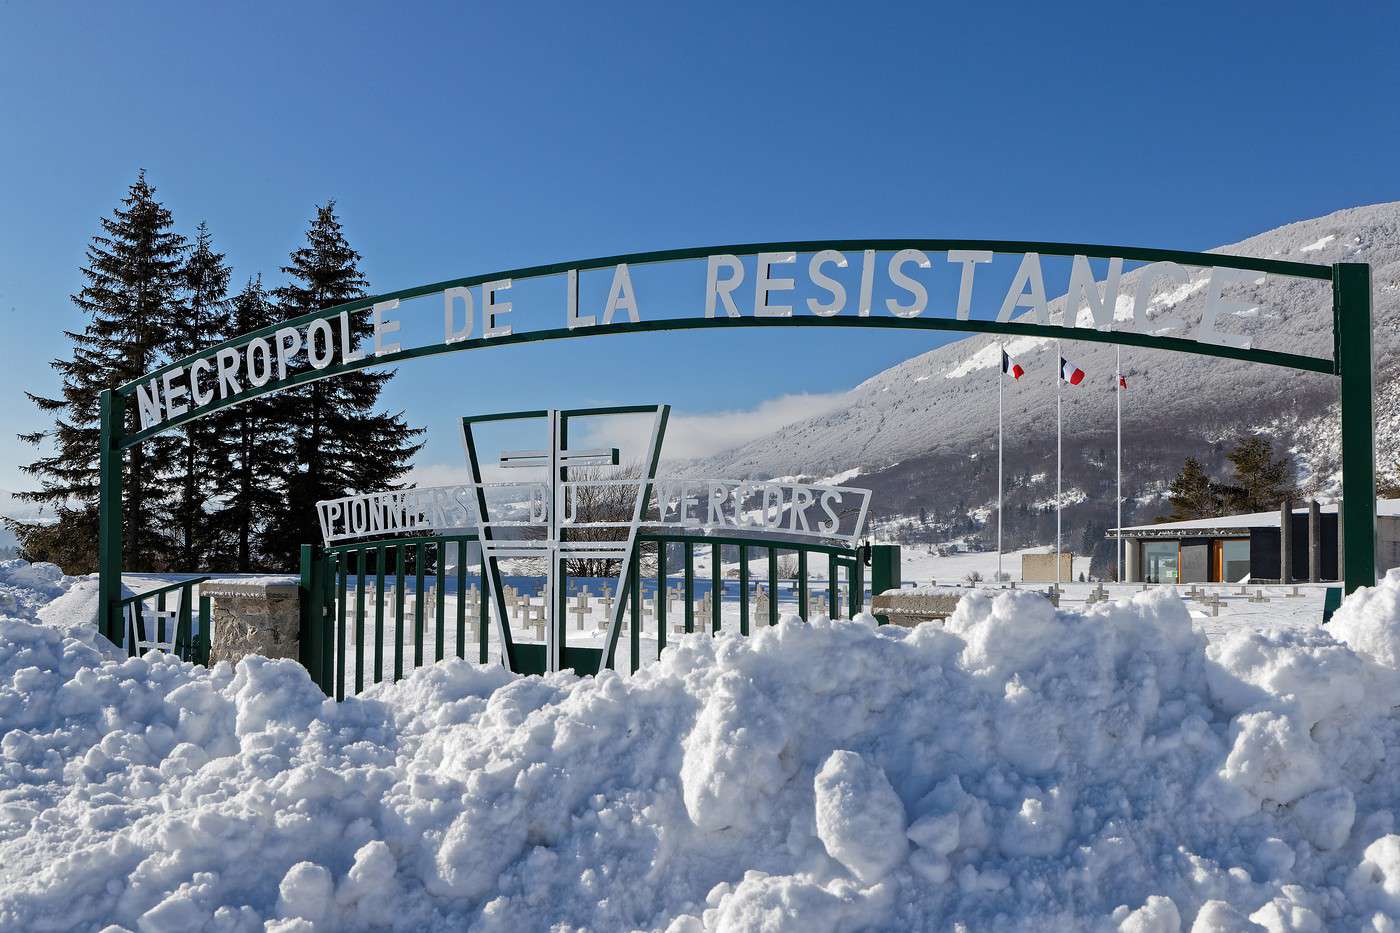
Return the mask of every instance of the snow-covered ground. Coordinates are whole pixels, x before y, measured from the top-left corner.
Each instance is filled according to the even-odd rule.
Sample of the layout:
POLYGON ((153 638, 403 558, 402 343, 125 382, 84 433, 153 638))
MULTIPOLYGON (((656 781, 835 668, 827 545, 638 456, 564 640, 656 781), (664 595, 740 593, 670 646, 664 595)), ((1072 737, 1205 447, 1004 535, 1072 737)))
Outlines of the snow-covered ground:
POLYGON ((0 571, 0 929, 257 930, 467 929, 856 930, 1391 930, 1400 916, 1400 785, 1392 777, 1400 741, 1400 574, 1349 600, 1326 630, 1306 620, 1308 596, 1246 605, 1229 628, 1194 618, 1199 606, 1160 589, 1082 608, 1070 591, 1057 613, 1041 595, 972 591, 949 621, 911 629, 790 618, 749 638, 690 636, 634 678, 519 677, 452 659, 339 704, 323 698, 297 663, 254 658, 208 671, 159 655, 127 660, 108 651, 94 629, 95 583, 10 561, 0 571))

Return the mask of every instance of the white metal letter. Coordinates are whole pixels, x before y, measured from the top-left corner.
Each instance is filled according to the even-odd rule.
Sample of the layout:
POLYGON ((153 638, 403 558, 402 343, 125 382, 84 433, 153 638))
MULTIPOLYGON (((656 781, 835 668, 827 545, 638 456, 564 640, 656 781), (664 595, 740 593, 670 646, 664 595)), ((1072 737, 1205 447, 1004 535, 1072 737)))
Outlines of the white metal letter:
POLYGON ((950 263, 961 263, 963 267, 961 271, 956 315, 959 320, 968 320, 970 316, 970 306, 976 263, 992 263, 993 255, 992 251, 974 250, 951 250, 946 254, 950 263))
POLYGON ((511 335, 513 325, 498 326, 496 322, 497 316, 509 313, 513 307, 510 301, 496 302, 496 292, 511 289, 512 279, 485 282, 482 286, 482 296, 484 337, 488 338, 511 335))
POLYGON ((623 263, 616 266, 602 320, 605 325, 612 323, 615 312, 619 310, 626 310, 631 321, 635 324, 639 319, 636 299, 627 264, 623 263))
POLYGON ((1007 322, 1017 307, 1029 307, 1036 311, 1038 324, 1048 325, 1048 311, 1046 303, 1044 282, 1038 253, 1031 252, 1025 254, 997 317, 997 322, 1007 322))
MULTIPOLYGON (((1149 312, 1153 289, 1158 279, 1164 279, 1179 286, 1185 286, 1189 281, 1189 275, 1183 267, 1174 262, 1164 261, 1149 264, 1138 271, 1138 277, 1133 309, 1133 328, 1144 333, 1149 331, 1149 312)), ((1186 326, 1184 321, 1178 318, 1158 318, 1157 328, 1162 330, 1181 329, 1186 326)))
POLYGON ((1198 341, 1246 349, 1251 347, 1251 339, 1244 335, 1225 333, 1217 330, 1216 326, 1220 315, 1238 313, 1255 307, 1246 302, 1226 301, 1221 297, 1225 286, 1235 284, 1245 284, 1254 280, 1260 274, 1251 271, 1219 267, 1211 267, 1205 304, 1197 336, 1198 341))
POLYGON ((207 393, 201 392, 201 373, 210 372, 212 364, 209 360, 200 358, 194 361, 190 367, 190 390, 196 406, 203 407, 214 400, 214 390, 207 393))
POLYGON ((744 271, 741 261, 734 255, 723 254, 708 256, 705 307, 705 317, 714 319, 717 298, 723 303, 727 316, 735 319, 741 315, 733 300, 732 293, 743 281, 744 271), (722 281, 718 280, 718 271, 722 266, 731 272, 730 277, 722 281))
POLYGON ((334 352, 334 332, 328 320, 324 319, 317 319, 308 326, 306 340, 308 359, 313 368, 319 370, 328 367, 333 360, 334 352), (319 333, 321 340, 321 352, 317 351, 317 337, 319 333))
MULTIPOLYGON (((274 338, 277 350, 277 357, 278 379, 283 380, 287 379, 288 364, 300 350, 302 341, 301 335, 296 328, 284 327, 275 332, 274 338)), ((377 329, 377 313, 376 316, 376 345, 378 336, 377 329)))
MULTIPOLYGON (((384 311, 397 309, 399 305, 398 299, 391 300, 374 304, 372 308, 372 319, 374 342, 374 355, 377 357, 399 352, 400 344, 396 342, 387 345, 383 341, 383 336, 397 332, 400 328, 400 322, 395 319, 387 319, 382 316, 384 311)), ((281 362, 280 343, 280 331, 279 334, 279 367, 281 362)))
POLYGON ((1095 327, 1102 330, 1112 329, 1121 277, 1122 258, 1110 258, 1108 265, 1108 272, 1101 295, 1088 258, 1082 255, 1074 255, 1070 281, 1065 301, 1062 324, 1066 327, 1077 327, 1080 307, 1087 306, 1091 312, 1095 327))
POLYGON ((916 262, 921 268, 928 269, 932 265, 926 254, 916 249, 905 249, 897 252, 891 257, 888 266, 888 274, 893 284, 910 292, 914 300, 908 305, 901 304, 892 298, 886 299, 886 306, 889 312, 899 317, 908 318, 918 317, 926 308, 928 297, 925 285, 907 275, 903 270, 903 265, 908 262, 916 262))
POLYGON ((569 331, 581 327, 591 327, 596 325, 596 317, 592 315, 578 316, 578 269, 569 269, 566 274, 566 320, 569 331))
POLYGON ((809 276, 813 284, 830 292, 832 299, 827 303, 818 302, 815 298, 807 298, 807 305, 812 314, 825 317, 837 315, 843 310, 847 297, 846 289, 842 283, 828 276, 821 270, 821 266, 831 261, 841 268, 846 268, 848 263, 844 255, 838 251, 827 249, 814 254, 809 263, 809 276))
POLYGON ((756 258, 754 317, 791 317, 793 308, 789 305, 768 305, 769 292, 777 291, 792 290, 795 284, 794 278, 770 278, 770 267, 774 264, 795 263, 796 253, 784 253, 764 252, 758 254, 756 258))
POLYGON ((444 319, 444 343, 448 345, 466 340, 470 337, 474 326, 474 300, 469 287, 454 287, 443 290, 444 319), (464 326, 460 329, 454 329, 453 306, 456 300, 461 300, 464 307, 464 326))

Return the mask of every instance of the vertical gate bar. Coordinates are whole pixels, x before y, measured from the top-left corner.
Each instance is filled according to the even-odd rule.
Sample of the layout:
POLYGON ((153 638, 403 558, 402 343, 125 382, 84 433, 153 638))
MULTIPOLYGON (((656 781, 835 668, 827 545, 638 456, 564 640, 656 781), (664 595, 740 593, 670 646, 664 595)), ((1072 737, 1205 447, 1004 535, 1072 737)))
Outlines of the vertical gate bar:
POLYGON ((721 628, 721 614, 723 599, 722 548, 721 544, 713 544, 711 548, 712 567, 711 580, 712 595, 711 616, 711 635, 718 634, 721 628))
POLYGON ((667 589, 666 554, 668 542, 663 539, 657 541, 657 654, 658 660, 666 645, 666 629, 669 595, 667 589))
POLYGON ((384 628, 384 597, 385 563, 386 548, 382 545, 376 548, 375 587, 375 626, 374 683, 379 683, 383 680, 384 628))
POLYGON ((198 656, 197 661, 201 664, 207 666, 209 662, 210 644, 210 629, 212 622, 212 602, 210 597, 201 593, 199 600, 199 617, 198 656))
POLYGON ((486 563, 486 551, 483 545, 480 549, 481 559, 478 566, 481 595, 479 604, 478 633, 479 656, 478 663, 487 664, 489 656, 489 626, 490 622, 489 605, 491 601, 487 586, 486 563))
POLYGON ((124 399, 107 388, 100 395, 99 508, 99 626, 101 633, 117 646, 124 640, 121 587, 123 537, 122 488, 123 455, 120 445, 124 428, 124 399))
POLYGON ((366 550, 362 547, 355 549, 356 577, 356 612, 354 629, 356 650, 355 669, 355 694, 359 694, 363 689, 364 675, 365 640, 365 613, 366 609, 365 590, 366 584, 365 561, 366 550))
POLYGON ((395 578, 394 583, 394 618, 395 632, 394 673, 393 677, 395 682, 403 678, 405 641, 406 635, 404 624, 405 618, 405 567, 407 552, 406 546, 395 546, 394 553, 395 578))
POLYGON ((445 626, 445 565, 446 539, 441 539, 433 545, 434 561, 435 627, 435 644, 434 661, 444 660, 446 635, 445 626))
POLYGON ((838 573, 837 559, 835 553, 828 553, 828 589, 827 593, 829 610, 828 614, 830 618, 834 619, 838 617, 839 612, 837 591, 838 573))
POLYGON ((808 571, 808 552, 804 549, 799 549, 798 554, 798 615, 810 622, 808 571))
POLYGON ((684 554, 684 630, 687 635, 694 631, 694 568, 693 545, 691 541, 687 540, 683 542, 684 554))
POLYGON ((188 583, 181 588, 176 638, 176 654, 183 660, 192 660, 192 611, 193 585, 188 583))
POLYGON ((629 574, 629 583, 631 607, 629 641, 630 653, 630 664, 629 673, 635 674, 640 669, 640 637, 642 625, 641 578, 640 567, 640 543, 635 545, 637 553, 631 563, 629 574))
POLYGON ((768 613, 768 625, 777 625, 779 615, 778 611, 779 601, 778 589, 779 585, 777 553, 776 548, 771 546, 767 548, 768 566, 769 602, 768 613))
POLYGON ((466 543, 464 538, 458 538, 456 545, 456 641, 458 658, 465 659, 466 615, 466 603, 465 599, 466 585, 466 543))
POLYGON ((862 557, 858 556, 850 566, 849 574, 851 582, 851 591, 849 599, 850 612, 852 618, 864 609, 864 562, 862 557))
POLYGON ((335 648, 336 574, 339 555, 326 553, 323 549, 317 548, 321 561, 320 584, 321 589, 316 617, 316 626, 320 633, 318 670, 320 674, 318 682, 328 697, 334 694, 335 671, 334 654, 335 648))
POLYGON ((157 595, 156 608, 156 638, 157 642, 164 644, 166 640, 166 620, 164 614, 166 607, 166 593, 162 592, 157 595))
POLYGON ((346 672, 346 607, 348 587, 348 573, 349 553, 342 552, 337 555, 337 581, 335 655, 335 696, 338 701, 344 699, 346 672))
POLYGON ((414 668, 423 666, 424 660, 425 625, 423 610, 425 599, 425 543, 419 543, 413 547, 413 553, 415 572, 414 641, 414 668))
POLYGON ((1373 372, 1371 271, 1368 263, 1340 263, 1333 265, 1334 299, 1335 365, 1341 380, 1340 405, 1342 460, 1342 495, 1339 519, 1342 530, 1342 571, 1345 593, 1375 585, 1376 528, 1373 372))
POLYGON ((547 617, 554 629, 554 643, 559 644, 559 663, 561 668, 568 666, 564 661, 564 651, 568 651, 568 562, 560 557, 555 579, 559 581, 559 587, 554 593, 554 607, 547 617))
POLYGON ((750 635, 749 586, 748 546, 741 543, 738 547, 739 569, 739 596, 740 632, 742 636, 750 635))

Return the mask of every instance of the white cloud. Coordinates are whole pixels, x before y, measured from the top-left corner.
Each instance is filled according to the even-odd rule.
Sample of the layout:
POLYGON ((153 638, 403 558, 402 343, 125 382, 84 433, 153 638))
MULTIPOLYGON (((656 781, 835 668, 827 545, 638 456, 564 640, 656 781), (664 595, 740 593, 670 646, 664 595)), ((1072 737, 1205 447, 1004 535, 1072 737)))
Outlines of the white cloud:
MULTIPOLYGON (((827 413, 839 407, 849 395, 846 391, 827 393, 805 393, 784 395, 763 401, 753 408, 689 414, 673 412, 668 423, 662 457, 672 461, 702 459, 745 444, 802 419, 827 413)), ((585 446, 618 446, 624 461, 642 459, 652 424, 649 418, 627 417, 614 419, 611 425, 601 418, 588 422, 589 428, 575 442, 585 446)), ((421 486, 449 485, 469 480, 464 462, 416 464, 404 481, 421 486)), ((487 481, 505 481, 538 478, 532 471, 527 476, 521 471, 504 471, 488 460, 482 467, 487 481)))
POLYGON ((849 395, 846 391, 827 393, 808 393, 785 395, 762 401, 753 409, 689 414, 671 414, 662 455, 669 460, 687 460, 705 458, 750 442, 800 420, 830 412, 839 407, 849 395))

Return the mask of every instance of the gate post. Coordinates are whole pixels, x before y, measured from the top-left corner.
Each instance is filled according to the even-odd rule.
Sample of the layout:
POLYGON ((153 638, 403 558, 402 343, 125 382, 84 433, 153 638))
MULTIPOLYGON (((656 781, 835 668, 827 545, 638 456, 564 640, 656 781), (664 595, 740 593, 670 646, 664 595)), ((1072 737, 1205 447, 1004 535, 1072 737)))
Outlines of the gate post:
POLYGON ((1340 512, 1343 540, 1339 542, 1343 558, 1345 593, 1350 593, 1361 586, 1375 586, 1375 474, 1371 297, 1371 269, 1367 263, 1334 263, 1334 363, 1341 380, 1340 407, 1342 459, 1342 500, 1340 512))
MULTIPOLYGON (((872 602, 886 590, 899 588, 902 584, 901 573, 900 545, 895 544, 873 544, 868 546, 869 552, 872 602)), ((888 616, 876 615, 880 624, 888 624, 888 616)))
POLYGON ((121 589, 122 553, 123 547, 122 476, 123 462, 120 444, 124 423, 124 400, 111 389, 104 389, 100 395, 100 431, 98 511, 99 631, 116 646, 122 644, 121 589))
POLYGON ((326 594, 329 582, 325 561, 319 547, 303 544, 300 553, 300 571, 298 656, 300 662, 310 673, 314 682, 329 696, 333 687, 331 672, 325 663, 326 615, 326 594))

